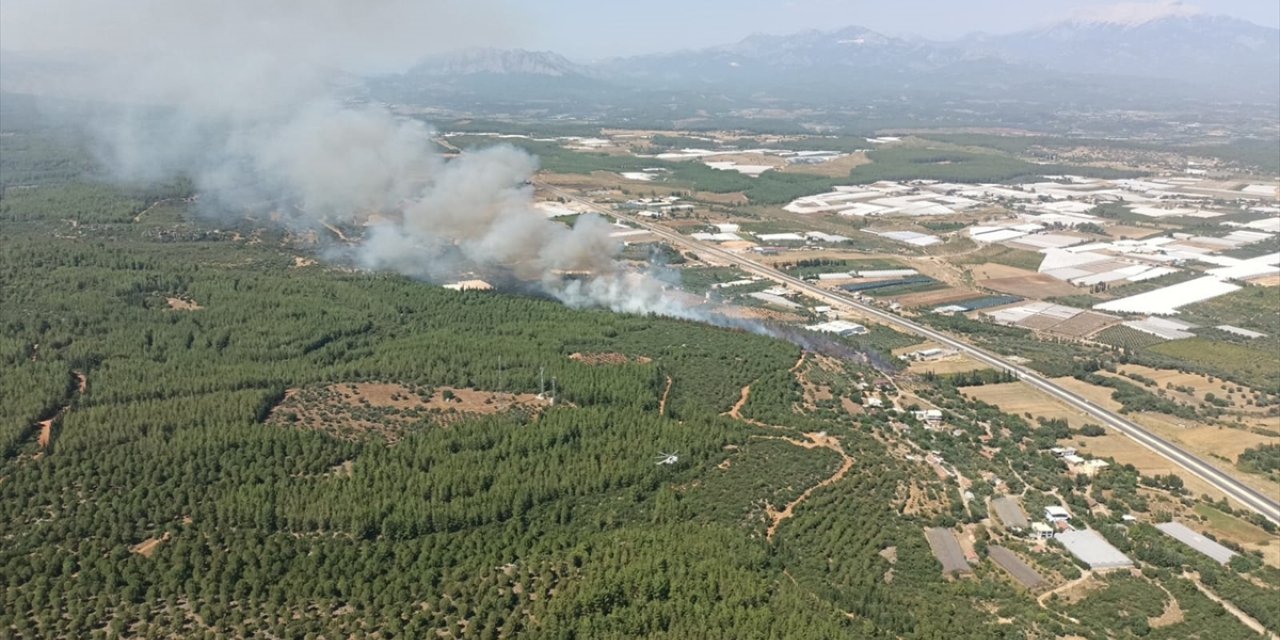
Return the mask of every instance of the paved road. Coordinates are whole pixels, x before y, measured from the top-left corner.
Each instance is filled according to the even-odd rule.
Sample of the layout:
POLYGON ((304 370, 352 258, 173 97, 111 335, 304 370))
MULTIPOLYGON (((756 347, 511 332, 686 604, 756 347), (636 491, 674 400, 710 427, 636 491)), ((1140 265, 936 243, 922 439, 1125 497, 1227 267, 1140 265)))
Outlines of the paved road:
POLYGON ((884 323, 927 338, 993 367, 1012 371, 1024 382, 1089 415, 1140 443, 1210 484, 1270 521, 1280 524, 1280 500, 1275 496, 1268 496, 1238 481, 1227 474, 1122 416, 1094 404, 1085 398, 1054 383, 1036 372, 997 355, 895 314, 864 303, 844 294, 830 291, 755 261, 749 257, 696 241, 653 222, 605 208, 562 189, 538 182, 539 187, 606 215, 617 217, 643 228, 672 243, 694 251, 702 257, 713 257, 727 264, 736 264, 740 270, 769 279, 837 307, 850 308, 884 323))

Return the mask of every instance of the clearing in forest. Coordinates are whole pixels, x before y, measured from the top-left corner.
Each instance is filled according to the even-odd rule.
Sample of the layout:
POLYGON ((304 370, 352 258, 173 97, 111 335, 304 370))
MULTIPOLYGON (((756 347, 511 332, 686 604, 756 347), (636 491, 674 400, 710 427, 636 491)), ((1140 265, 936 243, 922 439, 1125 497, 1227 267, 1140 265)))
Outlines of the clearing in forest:
POLYGON ((189 299, 178 297, 167 297, 166 301, 170 309, 184 311, 193 311, 202 309, 203 307, 194 301, 189 299))
POLYGON ((652 362, 652 358, 644 356, 630 356, 620 353, 613 352, 593 353, 585 353, 575 352, 569 356, 569 359, 589 365, 603 365, 646 364, 652 362))
POLYGON ((539 412, 550 403, 533 394, 519 394, 444 387, 433 389, 419 385, 367 382, 333 384, 325 386, 289 390, 268 417, 267 423, 322 431, 339 438, 358 439, 372 436, 381 437, 390 442, 399 441, 413 425, 426 421, 439 425, 447 425, 474 415, 488 415, 513 411, 539 412))
POLYGON ((665 379, 665 386, 660 401, 658 412, 660 416, 665 416, 670 392, 673 384, 673 378, 668 374, 665 379))
POLYGON ((161 538, 152 537, 147 539, 129 548, 132 552, 147 558, 152 557, 160 545, 170 539, 170 535, 167 531, 161 538))

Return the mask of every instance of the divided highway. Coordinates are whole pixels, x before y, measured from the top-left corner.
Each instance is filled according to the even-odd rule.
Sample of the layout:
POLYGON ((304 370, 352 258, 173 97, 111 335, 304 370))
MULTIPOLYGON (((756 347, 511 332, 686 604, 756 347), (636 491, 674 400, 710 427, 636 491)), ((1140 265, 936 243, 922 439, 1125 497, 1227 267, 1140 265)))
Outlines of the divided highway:
POLYGON ((865 304, 846 295, 826 290, 741 255, 697 241, 652 222, 604 208, 588 200, 552 186, 537 182, 538 187, 603 214, 624 219, 674 244, 738 267, 743 271, 769 279, 832 305, 852 309, 888 325, 897 327, 939 343, 993 367, 1013 371, 1022 381, 1095 418, 1168 459, 1274 523, 1280 524, 1280 501, 1277 496, 1268 496, 1246 485, 1139 425, 1084 398, 1054 383, 1036 372, 1009 361, 1002 357, 890 312, 865 304))

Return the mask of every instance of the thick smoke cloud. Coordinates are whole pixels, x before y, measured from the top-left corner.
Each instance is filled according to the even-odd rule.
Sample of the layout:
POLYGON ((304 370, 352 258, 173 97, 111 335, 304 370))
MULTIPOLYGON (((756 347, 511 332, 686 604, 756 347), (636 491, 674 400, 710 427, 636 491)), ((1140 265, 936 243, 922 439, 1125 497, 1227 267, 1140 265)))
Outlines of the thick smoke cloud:
POLYGON ((618 267, 611 226, 596 216, 581 216, 572 228, 549 220, 533 206, 533 192, 526 182, 538 167, 534 158, 510 146, 471 152, 447 161, 434 152, 429 127, 354 98, 350 74, 404 69, 425 54, 469 45, 512 44, 508 27, 520 20, 509 8, 488 0, 369 0, 181 0, 6 0, 0 7, 0 38, 7 49, 72 51, 66 72, 17 89, 81 98, 111 106, 90 124, 106 165, 131 180, 160 180, 183 174, 195 180, 204 214, 219 216, 270 215, 302 229, 327 224, 368 225, 355 244, 330 248, 330 254, 374 270, 387 270, 436 281, 467 271, 499 272, 577 307, 603 306, 619 312, 650 313, 694 320, 771 335, 802 344, 815 339, 750 321, 707 313, 658 278, 618 267))
POLYGON ((431 132, 424 124, 395 116, 382 107, 358 102, 344 86, 345 73, 400 69, 433 50, 484 43, 482 36, 502 35, 508 9, 483 2, 288 0, 261 3, 248 0, 195 1, 125 0, 116 3, 8 0, 3 8, 5 44, 26 48, 72 47, 104 52, 101 57, 81 56, 75 81, 50 90, 113 105, 91 124, 106 164, 125 179, 156 180, 180 174, 194 178, 205 214, 230 216, 271 214, 295 226, 376 221, 354 249, 342 251, 361 265, 437 280, 464 270, 498 270, 584 305, 593 291, 620 295, 620 287, 595 284, 585 290, 564 285, 558 273, 587 270, 601 279, 622 277, 612 262, 617 250, 607 223, 589 215, 570 228, 548 220, 532 206, 532 191, 525 183, 537 168, 535 158, 508 146, 469 153, 448 163, 432 150, 431 132))

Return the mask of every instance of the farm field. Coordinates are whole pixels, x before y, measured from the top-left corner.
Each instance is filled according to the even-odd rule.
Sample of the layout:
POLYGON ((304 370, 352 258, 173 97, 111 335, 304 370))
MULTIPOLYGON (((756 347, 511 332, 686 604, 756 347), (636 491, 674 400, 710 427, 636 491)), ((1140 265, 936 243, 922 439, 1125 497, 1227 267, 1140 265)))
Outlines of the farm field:
POLYGON ((1160 344, 1167 341, 1148 333, 1122 325, 1105 328, 1093 337, 1094 341, 1119 347, 1127 350, 1134 351, 1160 344))
POLYGON ((1275 366, 1276 361, 1274 352, 1259 345, 1245 345, 1217 340, 1196 337, 1187 339, 1171 341, 1149 347, 1150 352, 1205 366, 1229 376, 1237 382, 1249 381, 1254 386, 1272 393, 1280 393, 1280 368, 1275 366))
MULTIPOLYGON (((1062 442, 1096 457, 1112 457, 1121 464, 1133 464, 1143 475, 1161 475, 1173 473, 1181 477, 1189 490, 1197 495, 1206 494, 1218 499, 1225 496, 1211 485, 1183 471, 1172 462, 1129 438, 1112 430, 1107 430, 1103 436, 1088 438, 1073 437, 1062 442)), ((1088 417, 1022 382, 1014 382, 962 388, 964 395, 996 406, 1009 413, 1047 419, 1063 419, 1075 430, 1091 422, 1088 417)), ((1103 390, 1095 388, 1089 393, 1096 399, 1110 402, 1109 395, 1103 395, 1103 390)))
POLYGON ((1084 338, 1106 327, 1120 322, 1121 318, 1105 314, 1090 311, 1086 311, 1054 326, 1049 330, 1053 333, 1072 338, 1084 338))
POLYGON ((1040 299, 1078 294, 1079 289, 1068 283, 1046 275, 1031 273, 1024 275, 991 278, 975 281, 978 286, 998 292, 1030 299, 1040 299))
POLYGON ((1254 488, 1268 495, 1280 495, 1280 484, 1268 481, 1262 476, 1245 472, 1236 467, 1235 462, 1240 453, 1249 448, 1264 444, 1280 444, 1280 438, 1258 434, 1248 430, 1210 426, 1161 414, 1143 412, 1128 416, 1134 421, 1254 488))
POLYGON ((802 173, 837 178, 847 177, 854 168, 871 163, 865 152, 855 152, 839 158, 816 164, 794 164, 785 166, 781 171, 789 173, 802 173))
POLYGON ((963 288, 950 287, 942 289, 895 296, 891 299, 908 308, 931 308, 945 305, 954 302, 981 296, 979 292, 963 288))
POLYGON ((1215 532, 1248 548, 1261 551, 1266 562, 1274 567, 1280 568, 1280 534, 1270 534, 1260 528, 1233 515, 1227 514, 1210 505, 1203 504, 1193 507, 1193 513, 1204 519, 1205 524, 1215 532))
MULTIPOLYGON (((1263 477, 1241 471, 1234 464, 1240 453, 1246 449, 1263 444, 1280 443, 1280 438, 1261 435, 1247 430, 1212 426, 1199 422, 1152 412, 1137 412, 1125 416, 1156 434, 1176 444, 1258 490, 1270 493, 1280 492, 1280 485, 1268 482, 1263 477)), ((1092 402, 1113 411, 1121 411, 1122 405, 1111 397, 1112 390, 1069 377, 1063 377, 1052 380, 1057 384, 1088 399, 1092 402)))
POLYGON ((1117 368, 1120 373, 1135 374, 1155 381, 1155 388, 1165 390, 1170 396, 1189 403, 1201 403, 1206 395, 1212 393, 1216 397, 1229 401, 1230 410, 1251 414, 1267 414, 1267 408, 1246 404, 1241 401, 1256 395, 1245 390, 1239 385, 1201 374, 1170 369, 1160 369, 1134 364, 1122 364, 1117 368), (1191 394, 1185 393, 1181 388, 1188 388, 1192 390, 1191 394))
POLYGON ((934 360, 913 362, 908 365, 907 371, 912 374, 919 374, 930 373, 942 375, 989 369, 988 365, 961 355, 956 355, 934 360))

